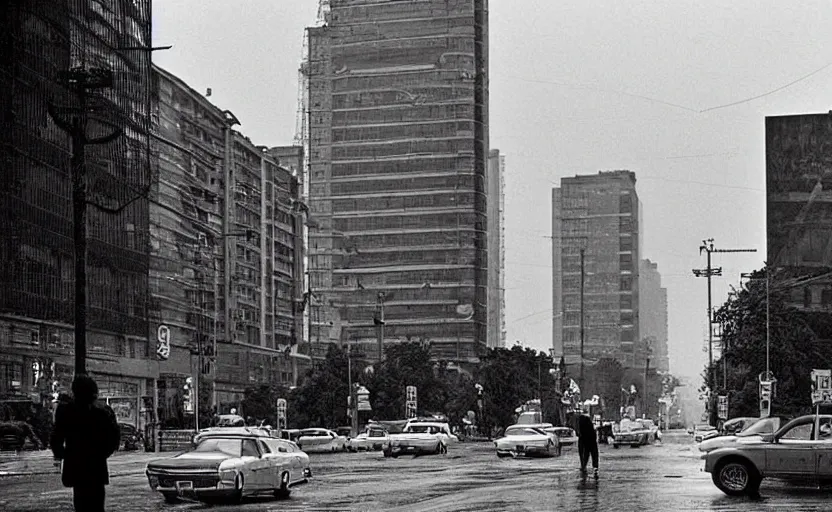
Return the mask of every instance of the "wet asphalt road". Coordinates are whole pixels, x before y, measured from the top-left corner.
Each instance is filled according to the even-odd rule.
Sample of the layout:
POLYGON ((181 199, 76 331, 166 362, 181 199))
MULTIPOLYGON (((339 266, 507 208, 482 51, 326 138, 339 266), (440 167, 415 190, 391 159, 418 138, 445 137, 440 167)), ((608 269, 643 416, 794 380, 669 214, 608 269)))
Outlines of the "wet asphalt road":
MULTIPOLYGON (((149 489, 140 463, 128 474, 114 478, 108 489, 107 506, 112 511, 180 511, 211 510, 219 512, 250 511, 411 511, 419 512, 492 511, 620 511, 657 512, 694 510, 699 511, 811 511, 832 510, 832 490, 791 486, 769 481, 763 483, 761 500, 729 498, 715 488, 686 437, 638 449, 601 446, 601 471, 599 481, 582 481, 578 471, 578 457, 575 450, 565 451, 561 457, 549 459, 497 459, 491 445, 486 443, 454 445, 446 456, 401 457, 397 459, 384 459, 380 453, 311 454, 311 462, 315 477, 310 484, 295 489, 288 500, 264 499, 250 500, 241 505, 165 504, 160 496, 149 489)), ((61 487, 56 476, 0 477, 0 511, 72 511, 70 492, 61 487)))

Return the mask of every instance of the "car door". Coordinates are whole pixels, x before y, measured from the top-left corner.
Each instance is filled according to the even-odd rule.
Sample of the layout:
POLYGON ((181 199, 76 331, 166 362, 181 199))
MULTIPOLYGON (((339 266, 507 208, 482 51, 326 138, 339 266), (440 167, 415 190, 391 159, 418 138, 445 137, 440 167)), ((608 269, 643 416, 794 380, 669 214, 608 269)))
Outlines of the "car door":
POLYGON ((774 442, 767 446, 766 453, 766 472, 768 476, 783 477, 796 477, 811 476, 815 473, 817 462, 816 458, 817 452, 811 437, 814 424, 808 423, 802 423, 795 425, 787 431, 781 434, 774 442))
POLYGON ((268 466, 268 461, 263 458, 259 447, 255 439, 242 439, 242 459, 244 463, 244 467, 245 487, 249 489, 262 489, 268 480, 267 470, 268 466))
POLYGON ((280 458, 276 448, 269 443, 269 439, 264 439, 259 440, 259 444, 262 452, 262 458, 265 466, 262 473, 263 486, 267 488, 275 488, 279 487, 280 471, 280 458))
POLYGON ((272 439, 263 440, 269 447, 271 451, 270 455, 271 461, 271 466, 274 476, 275 487, 279 486, 281 475, 284 471, 288 471, 290 475, 290 482, 294 480, 298 472, 297 467, 300 464, 295 461, 295 453, 290 443, 282 440, 272 439))
POLYGON ((832 481, 832 418, 822 416, 819 421, 820 427, 819 433, 815 442, 816 458, 816 473, 818 480, 825 481, 832 481))

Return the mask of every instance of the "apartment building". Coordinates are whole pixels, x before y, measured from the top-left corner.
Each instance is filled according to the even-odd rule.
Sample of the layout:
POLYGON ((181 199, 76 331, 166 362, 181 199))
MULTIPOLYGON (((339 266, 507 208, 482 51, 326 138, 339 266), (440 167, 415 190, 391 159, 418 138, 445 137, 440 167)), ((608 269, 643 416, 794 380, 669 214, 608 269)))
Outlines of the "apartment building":
POLYGON ((553 189, 553 346, 556 357, 563 356, 568 365, 579 364, 582 358, 596 360, 602 357, 615 357, 626 367, 637 368, 644 364, 645 353, 640 344, 639 319, 639 262, 641 251, 640 213, 642 208, 637 195, 635 173, 628 171, 610 171, 561 179, 561 187, 553 189))
POLYGON ((435 358, 475 363, 488 341, 487 170, 488 151, 487 12, 485 0, 450 2, 443 0, 383 2, 364 0, 331 0, 325 25, 307 30, 307 54, 304 62, 306 127, 304 134, 308 156, 309 207, 310 339, 316 356, 323 356, 330 343, 354 345, 355 353, 376 359, 379 344, 407 341, 430 341, 435 358))
POLYGON ((161 165, 151 207, 151 289, 153 297, 151 319, 154 329, 168 332, 172 350, 168 358, 160 363, 160 418, 182 416, 182 385, 186 378, 199 374, 202 389, 200 409, 204 415, 214 407, 222 414, 239 407, 247 387, 263 383, 294 385, 308 358, 297 349, 302 340, 303 265, 302 216, 298 207, 301 192, 300 179, 295 171, 280 164, 280 156, 293 154, 290 149, 258 147, 233 127, 240 123, 232 113, 220 109, 173 74, 154 66, 154 88, 157 108, 154 147, 161 165))
POLYGON ((661 277, 657 264, 648 259, 640 259, 639 264, 639 332, 650 357, 650 367, 660 371, 669 371, 668 338, 668 312, 667 289, 662 286, 661 277))
POLYGON ((506 339, 505 316, 505 225, 504 213, 505 203, 504 188, 505 158, 496 148, 489 151, 487 183, 488 219, 488 338, 488 348, 504 347, 506 339))
POLYGON ((153 386, 158 371, 148 339, 149 202, 146 194, 152 180, 153 163, 149 140, 151 130, 150 51, 120 51, 117 46, 141 48, 150 46, 151 1, 145 0, 109 5, 81 0, 20 0, 6 4, 0 24, 0 91, 0 160, 4 165, 0 177, 0 308, 0 395, 26 395, 37 403, 48 404, 56 391, 68 390, 73 375, 75 308, 71 148, 70 137, 56 123, 77 116, 81 96, 70 90, 69 81, 84 76, 100 80, 105 87, 87 91, 89 138, 117 135, 111 142, 86 145, 87 221, 87 370, 98 382, 101 397, 112 406, 120 420, 140 428, 152 420, 153 386))

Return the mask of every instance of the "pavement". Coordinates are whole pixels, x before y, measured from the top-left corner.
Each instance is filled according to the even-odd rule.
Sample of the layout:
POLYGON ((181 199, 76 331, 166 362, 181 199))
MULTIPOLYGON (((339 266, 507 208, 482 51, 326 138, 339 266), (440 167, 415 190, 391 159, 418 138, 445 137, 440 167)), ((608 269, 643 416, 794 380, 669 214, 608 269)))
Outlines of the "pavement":
MULTIPOLYGON (((51 450, 40 450, 36 451, 10 452, 0 452, 0 485, 2 485, 2 478, 49 475, 56 475, 60 472, 53 464, 53 456, 51 450)), ((145 465, 148 461, 170 455, 165 453, 127 452, 117 452, 108 460, 112 478, 135 473, 143 474, 145 465)))
MULTIPOLYGON (((450 447, 448 454, 387 459, 378 452, 310 454, 314 476, 310 484, 295 489, 289 499, 248 499, 239 505, 224 504, 208 506, 191 502, 167 505, 159 494, 151 491, 143 474, 144 462, 158 454, 119 454, 110 459, 111 470, 119 473, 111 479, 107 499, 108 510, 123 512, 155 511, 178 512, 213 509, 223 512, 252 511, 355 511, 429 512, 508 511, 515 512, 553 510, 574 511, 680 512, 687 511, 751 512, 792 510, 823 511, 831 509, 827 490, 764 481, 760 499, 730 498, 716 489, 707 473, 702 472, 702 463, 690 437, 671 435, 659 444, 640 448, 600 446, 600 480, 581 478, 578 468, 578 456, 574 448, 565 450, 562 456, 544 459, 497 459, 492 443, 461 443, 450 447)), ((71 491, 61 486, 56 473, 0 478, 0 511, 71 511, 71 491)))

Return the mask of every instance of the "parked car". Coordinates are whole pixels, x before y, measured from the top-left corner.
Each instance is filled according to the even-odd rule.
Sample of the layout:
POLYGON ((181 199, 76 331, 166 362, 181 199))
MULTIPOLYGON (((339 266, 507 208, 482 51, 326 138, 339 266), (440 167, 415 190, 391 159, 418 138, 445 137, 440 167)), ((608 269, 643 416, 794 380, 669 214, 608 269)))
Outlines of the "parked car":
POLYGON ((707 424, 699 424, 701 425, 696 425, 688 432, 694 436, 694 442, 699 443, 705 440, 715 437, 719 435, 719 433, 716 428, 707 424))
POLYGON ((282 429, 280 433, 280 438, 294 442, 297 442, 300 436, 301 430, 299 429, 282 429))
POLYGON ((735 435, 726 435, 714 437, 701 442, 698 447, 699 451, 703 453, 701 457, 703 460, 708 453, 714 450, 737 443, 749 443, 760 442, 762 435, 775 433, 779 428, 787 423, 789 419, 782 417, 768 417, 766 418, 757 418, 755 422, 748 423, 745 429, 735 435))
POLYGON ((504 436, 495 441, 496 452, 498 457, 537 456, 555 456, 560 454, 560 444, 556 433, 549 433, 539 428, 515 424, 506 429, 504 436))
POLYGON ((311 428, 301 430, 296 443, 306 452, 330 452, 345 451, 347 439, 331 430, 322 428, 311 428))
POLYGON ((382 450, 384 446, 389 440, 389 435, 386 429, 378 427, 368 426, 364 431, 354 438, 347 440, 347 449, 352 452, 356 452, 362 450, 370 451, 371 450, 382 450))
POLYGON ((222 432, 205 433, 193 449, 168 458, 155 460, 147 464, 146 473, 151 490, 161 492, 166 502, 173 503, 182 498, 201 500, 212 498, 229 498, 238 502, 245 496, 269 493, 281 498, 288 497, 292 487, 306 483, 312 475, 308 456, 295 444, 289 441, 268 437, 242 429, 229 428, 222 432))
POLYGON ((403 453, 422 454, 426 453, 443 454, 447 453, 449 444, 458 442, 458 437, 451 433, 448 423, 419 421, 417 422, 409 422, 401 433, 388 435, 388 440, 383 449, 385 457, 396 457, 403 453))
POLYGON ((553 434, 557 437, 559 449, 576 445, 578 441, 577 435, 573 429, 568 427, 548 427, 543 429, 543 431, 549 434, 553 434))
POLYGON ((143 437, 136 427, 132 424, 119 422, 119 426, 121 439, 119 447, 119 450, 123 450, 127 451, 132 450, 137 450, 144 445, 143 437))
POLYGON ((724 422, 720 430, 720 435, 734 435, 739 432, 740 432, 758 420, 758 418, 752 417, 739 417, 730 419, 724 422))
POLYGON ((775 433, 762 435, 759 442, 743 444, 738 443, 711 451, 705 459, 705 471, 711 473, 713 482, 721 491, 730 496, 753 495, 757 493, 763 479, 772 478, 787 480, 804 480, 825 481, 832 480, 832 464, 832 415, 807 415, 795 419, 787 423, 775 433), (820 425, 819 431, 814 430, 816 420, 820 425))
POLYGON ((658 429, 652 421, 647 419, 640 419, 630 420, 626 418, 621 421, 619 429, 614 435, 613 443, 614 449, 622 445, 629 445, 632 447, 638 447, 651 444, 660 439, 660 435, 658 429))

